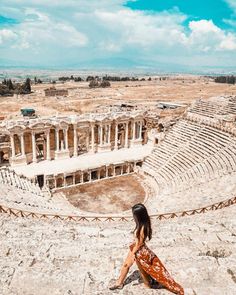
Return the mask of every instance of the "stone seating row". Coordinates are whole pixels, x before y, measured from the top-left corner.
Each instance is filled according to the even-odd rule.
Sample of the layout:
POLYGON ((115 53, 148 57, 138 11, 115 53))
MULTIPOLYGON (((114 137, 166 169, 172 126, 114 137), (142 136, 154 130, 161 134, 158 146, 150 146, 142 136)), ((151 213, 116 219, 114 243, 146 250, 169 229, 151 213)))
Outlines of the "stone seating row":
POLYGON ((147 161, 146 166, 143 166, 144 171, 147 165, 154 172, 157 182, 162 184, 166 187, 170 187, 170 183, 174 183, 174 187, 178 190, 185 185, 185 186, 189 186, 191 181, 196 181, 202 178, 206 180, 209 179, 232 172, 236 169, 236 164, 234 158, 230 157, 228 153, 224 151, 222 155, 217 154, 212 158, 208 159, 204 159, 204 161, 196 163, 192 165, 190 160, 182 157, 181 158, 182 161, 180 161, 180 157, 177 159, 175 158, 169 163, 159 171, 152 167, 156 164, 153 162, 147 161))
POLYGON ((16 188, 10 185, 0 183, 0 188, 1 192, 0 197, 0 204, 7 207, 16 209, 36 212, 41 213, 61 212, 61 213, 67 210, 66 205, 65 207, 61 206, 59 206, 55 199, 51 199, 46 197, 41 197, 38 195, 28 191, 20 189, 21 188, 16 188))
MULTIPOLYGON (((128 250, 128 245, 132 242, 134 222, 110 223, 84 223, 62 222, 57 220, 9 218, 2 214, 0 218, 2 239, 0 244, 1 294, 96 294, 104 294, 111 295, 115 293, 108 289, 110 280, 117 277, 121 266, 128 250)), ((229 294, 234 294, 235 288, 234 277, 236 256, 235 251, 235 211, 232 207, 205 214, 184 217, 174 220, 152 221, 153 233, 153 239, 147 244, 155 252, 177 282, 183 285, 186 294, 212 294, 216 295, 229 294)), ((129 295, 153 294, 157 293, 161 295, 170 294, 166 289, 150 290, 140 283, 135 264, 130 271, 128 280, 122 292, 129 295)))
POLYGON ((189 112, 212 118, 213 118, 217 115, 227 115, 229 114, 236 115, 236 102, 235 98, 231 98, 227 97, 222 101, 205 101, 199 100, 190 108, 189 112))
POLYGON ((42 191, 37 184, 34 183, 27 178, 26 177, 17 175, 16 173, 8 168, 1 168, 0 171, 0 183, 2 183, 9 184, 18 188, 32 192, 39 195, 44 195, 42 191))
MULTIPOLYGON (((193 208, 198 208, 202 207, 207 206, 216 202, 220 202, 234 197, 236 190, 236 172, 233 173, 222 175, 206 182, 203 179, 201 183, 198 178, 198 182, 189 181, 190 176, 191 176, 193 180, 192 174, 188 176, 188 186, 183 190, 173 192, 167 191, 158 192, 158 187, 156 190, 157 192, 155 198, 152 197, 147 199, 146 205, 153 214, 157 209, 159 213, 166 212, 173 212, 180 211, 189 210, 193 208)), ((150 180, 150 173, 146 177, 150 180)), ((153 183, 155 181, 152 176, 153 183)), ((171 181, 173 186, 175 184, 171 181)), ((184 175, 181 176, 183 179, 184 175)), ((186 181, 186 178, 183 180, 186 181)))
POLYGON ((183 125, 178 122, 172 129, 159 146, 155 148, 152 154, 146 158, 143 164, 143 170, 148 172, 152 171, 151 175, 156 177, 157 182, 162 186, 168 186, 173 182, 175 188, 181 187, 185 184, 188 185, 190 180, 195 180, 203 178, 207 179, 235 171, 236 167, 236 138, 231 135, 231 134, 215 128, 204 125, 200 128, 198 123, 198 132, 192 133, 192 137, 183 144, 180 142, 177 144, 174 138, 175 145, 171 147, 172 137, 175 138, 176 133, 182 134, 179 127, 183 125))
POLYGON ((66 212, 72 213, 70 204, 65 200, 62 201, 59 197, 52 197, 51 193, 47 190, 41 190, 38 185, 32 182, 28 179, 26 177, 17 175, 16 173, 8 168, 2 168, 0 171, 0 188, 1 192, 0 197, 0 204, 3 205, 21 210, 31 211, 41 213, 56 213, 60 212, 62 214, 66 212))

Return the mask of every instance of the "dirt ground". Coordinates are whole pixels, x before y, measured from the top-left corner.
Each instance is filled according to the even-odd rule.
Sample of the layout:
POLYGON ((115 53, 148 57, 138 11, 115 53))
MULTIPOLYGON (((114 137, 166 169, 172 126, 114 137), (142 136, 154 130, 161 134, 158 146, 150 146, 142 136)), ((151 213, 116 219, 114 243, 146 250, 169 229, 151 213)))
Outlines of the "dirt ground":
POLYGON ((69 93, 67 97, 45 97, 44 93, 44 89, 51 87, 53 84, 42 84, 32 85, 33 94, 10 97, 0 97, 0 116, 7 118, 21 118, 20 109, 28 107, 35 109, 38 116, 50 116, 63 113, 66 114, 77 114, 95 111, 98 106, 105 105, 110 105, 122 103, 131 103, 143 105, 144 101, 146 106, 151 105, 159 101, 170 101, 175 102, 190 103, 196 99, 200 98, 207 99, 213 96, 226 95, 236 95, 236 85, 222 84, 213 82, 211 79, 197 76, 187 76, 181 77, 172 77, 167 80, 160 80, 159 77, 152 77, 152 81, 111 82, 111 88, 102 88, 90 89, 87 82, 75 82, 57 83, 55 88, 64 88, 68 89, 69 93))
POLYGON ((67 188, 62 190, 65 195, 71 204, 80 209, 84 211, 90 212, 103 213, 103 214, 110 213, 117 213, 128 210, 135 204, 144 201, 145 197, 145 193, 144 189, 135 175, 128 175, 111 179, 107 179, 89 184, 80 185, 76 187, 67 188))

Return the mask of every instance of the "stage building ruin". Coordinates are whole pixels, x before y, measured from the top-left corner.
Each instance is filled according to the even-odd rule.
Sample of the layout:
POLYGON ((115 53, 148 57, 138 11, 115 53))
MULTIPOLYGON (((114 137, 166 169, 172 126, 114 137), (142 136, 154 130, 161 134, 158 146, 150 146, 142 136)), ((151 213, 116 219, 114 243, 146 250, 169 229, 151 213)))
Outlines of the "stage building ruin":
POLYGON ((154 145, 155 141, 151 134, 155 133, 155 130, 150 128, 151 126, 144 112, 136 111, 129 112, 99 113, 79 115, 51 117, 43 117, 35 119, 25 119, 19 120, 3 121, 0 128, 2 142, 0 148, 0 156, 2 165, 8 164, 17 170, 20 167, 27 167, 32 169, 32 165, 37 163, 41 165, 41 169, 30 176, 43 184, 47 184, 51 189, 80 184, 87 182, 134 172, 134 167, 141 164, 143 159, 147 154, 140 150, 134 153, 134 157, 129 151, 138 147, 154 145), (65 159, 74 159, 73 163, 82 156, 110 152, 120 151, 112 156, 116 158, 108 157, 109 161, 105 160, 102 162, 93 158, 94 164, 87 167, 81 167, 78 161, 78 169, 74 168, 73 171, 69 168, 72 161, 63 163, 63 169, 54 172, 54 161, 65 159), (131 159, 127 162, 127 154, 131 159))

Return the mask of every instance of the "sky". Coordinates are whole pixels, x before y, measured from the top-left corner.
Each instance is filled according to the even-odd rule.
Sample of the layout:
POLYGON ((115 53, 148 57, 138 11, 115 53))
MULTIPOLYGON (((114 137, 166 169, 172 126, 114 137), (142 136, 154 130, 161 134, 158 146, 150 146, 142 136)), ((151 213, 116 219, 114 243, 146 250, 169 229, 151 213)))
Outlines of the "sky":
POLYGON ((231 71, 236 70, 236 0, 97 0, 0 0, 0 67, 14 66, 19 67, 74 68, 80 69, 106 67, 114 68, 161 69, 172 71, 207 69, 219 69, 231 71))

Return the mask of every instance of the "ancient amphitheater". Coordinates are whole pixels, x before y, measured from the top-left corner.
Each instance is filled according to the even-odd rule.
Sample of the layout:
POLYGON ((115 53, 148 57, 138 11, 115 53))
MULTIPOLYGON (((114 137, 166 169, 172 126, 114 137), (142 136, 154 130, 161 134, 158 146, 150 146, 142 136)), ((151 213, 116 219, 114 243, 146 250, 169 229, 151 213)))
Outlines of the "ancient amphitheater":
MULTIPOLYGON (((203 100, 197 100, 172 124, 166 125, 160 124, 154 110, 150 111, 122 109, 110 112, 79 115, 47 117, 3 121, 0 125, 1 142, 0 147, 2 167, 0 171, 0 221, 1 225, 0 264, 0 294, 113 294, 108 288, 109 281, 117 276, 128 246, 132 239, 133 223, 130 208, 135 202, 144 202, 152 217, 154 236, 149 244, 177 280, 184 286, 186 295, 232 295, 236 293, 236 205, 236 96, 227 96, 203 100)), ((120 294, 170 294, 164 289, 145 289, 134 266, 120 294)))

